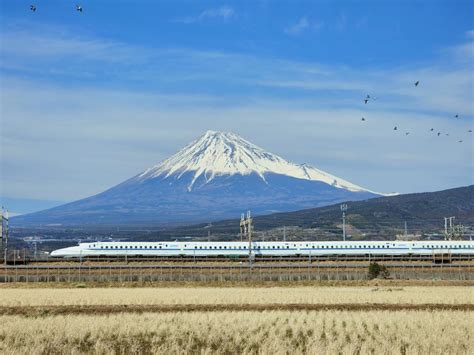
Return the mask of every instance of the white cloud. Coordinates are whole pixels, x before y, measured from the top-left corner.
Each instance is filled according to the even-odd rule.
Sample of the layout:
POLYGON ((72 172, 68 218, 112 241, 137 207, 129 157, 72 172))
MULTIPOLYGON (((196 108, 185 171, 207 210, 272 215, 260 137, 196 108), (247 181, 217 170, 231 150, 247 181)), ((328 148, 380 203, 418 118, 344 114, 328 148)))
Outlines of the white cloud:
POLYGON ((61 200, 74 199, 96 193, 133 175, 167 157, 207 129, 234 131, 263 147, 295 162, 306 162, 374 190, 407 192, 425 189, 435 190, 472 182, 472 134, 467 133, 473 122, 473 74, 470 66, 445 60, 422 67, 394 68, 381 71, 285 60, 230 53, 181 49, 139 49, 142 62, 133 62, 133 47, 97 38, 73 37, 72 43, 64 43, 64 32, 56 36, 49 33, 32 34, 38 44, 29 49, 23 32, 17 44, 14 37, 8 38, 10 48, 2 48, 2 67, 18 65, 14 73, 2 73, 1 92, 1 183, 7 196, 61 200), (100 71, 116 72, 120 80, 118 85, 108 86, 82 80, 78 83, 55 79, 57 74, 48 71, 66 58, 68 66, 57 66, 66 71, 71 66, 83 67, 100 78, 100 71), (361 101, 367 92, 380 99, 365 106, 361 101), (452 135, 435 138, 428 130, 432 127, 452 135), (407 137, 393 132, 393 125, 412 133, 407 137), (109 57, 116 54, 123 56, 119 62, 109 57), (454 120, 453 113, 459 113, 462 119, 454 120), (360 120, 362 114, 368 119, 364 125, 360 120), (417 80, 421 81, 419 88, 412 84, 417 80), (124 67, 122 60, 133 65, 124 67), (52 46, 44 50, 40 44, 52 46), (466 143, 457 144, 458 137, 466 143))
POLYGON ((193 23, 200 22, 210 19, 215 19, 228 20, 235 17, 236 13, 234 9, 228 6, 221 6, 223 7, 209 9, 205 10, 196 16, 192 16, 176 19, 175 22, 177 22, 189 24, 193 23))
POLYGON ((303 33, 304 31, 311 30, 317 30, 321 29, 324 25, 324 23, 322 22, 311 22, 306 18, 308 17, 302 17, 297 23, 287 27, 284 30, 284 32, 290 35, 297 35, 303 33))
MULTIPOLYGON (((148 58, 152 52, 145 48, 129 45, 121 42, 96 38, 79 36, 74 34, 65 32, 57 33, 48 31, 46 27, 42 30, 36 31, 14 30, 12 31, 8 30, 0 33, 0 43, 2 43, 2 66, 17 69, 21 66, 23 70, 28 70, 27 66, 22 67, 22 63, 31 63, 31 69, 33 70, 45 62, 60 62, 61 66, 55 66, 56 70, 60 71, 71 66, 72 63, 85 62, 83 61, 102 63, 120 64, 124 65, 141 63, 148 58)), ((81 76, 84 72, 84 68, 81 68, 81 76)))
POLYGON ((474 30, 470 30, 466 32, 466 34, 467 38, 472 39, 474 39, 474 30))

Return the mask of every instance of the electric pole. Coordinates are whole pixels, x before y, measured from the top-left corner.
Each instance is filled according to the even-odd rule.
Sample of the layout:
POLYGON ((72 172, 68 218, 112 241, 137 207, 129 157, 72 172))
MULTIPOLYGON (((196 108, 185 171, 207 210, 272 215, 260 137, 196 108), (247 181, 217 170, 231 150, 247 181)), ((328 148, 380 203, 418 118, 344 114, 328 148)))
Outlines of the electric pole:
POLYGON ((343 241, 346 241, 346 233, 345 220, 346 216, 345 213, 347 210, 347 204, 342 204, 341 203, 340 208, 342 212, 343 228, 343 241))
POLYGON ((9 216, 7 208, 6 210, 2 205, 2 209, 1 214, 2 214, 1 223, 2 227, 1 229, 2 235, 1 233, 2 244, 4 255, 4 260, 5 266, 7 263, 8 244, 9 232, 9 216))
POLYGON ((244 213, 241 214, 240 227, 240 234, 241 242, 243 242, 243 238, 246 233, 246 224, 245 217, 244 213))
MULTIPOLYGON (((448 240, 448 236, 452 235, 453 233, 453 220, 456 218, 453 216, 449 217, 444 217, 445 235, 445 240, 448 240), (449 234, 448 231, 448 219, 449 221, 449 234)), ((451 239, 450 237, 449 239, 451 239)))
POLYGON ((249 246, 249 265, 253 264, 252 263, 252 220, 250 211, 247 211, 247 221, 246 219, 249 246))

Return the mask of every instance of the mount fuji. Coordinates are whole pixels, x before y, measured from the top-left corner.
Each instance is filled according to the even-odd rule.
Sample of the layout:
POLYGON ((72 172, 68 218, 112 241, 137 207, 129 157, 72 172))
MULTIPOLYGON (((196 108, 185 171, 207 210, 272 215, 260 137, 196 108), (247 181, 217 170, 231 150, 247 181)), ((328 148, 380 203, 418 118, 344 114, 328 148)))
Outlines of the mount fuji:
POLYGON ((249 209, 257 215, 323 206, 347 200, 361 200, 383 195, 364 188, 305 164, 301 165, 292 163, 253 144, 233 133, 207 131, 206 133, 171 157, 122 183, 94 196, 42 211, 16 217, 11 221, 15 225, 59 224, 64 225, 153 225, 195 222, 206 222, 239 216, 241 212, 249 209))

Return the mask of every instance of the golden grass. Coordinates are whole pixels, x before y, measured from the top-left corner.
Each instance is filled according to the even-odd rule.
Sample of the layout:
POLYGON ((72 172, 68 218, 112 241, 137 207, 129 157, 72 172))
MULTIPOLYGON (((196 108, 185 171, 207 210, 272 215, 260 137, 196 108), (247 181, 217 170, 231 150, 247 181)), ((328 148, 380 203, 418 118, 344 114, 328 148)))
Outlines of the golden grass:
POLYGON ((397 287, 366 286, 364 287, 295 287, 291 288, 283 287, 259 288, 255 287, 249 288, 242 287, 226 288, 209 287, 193 288, 101 288, 79 289, 75 288, 47 289, 42 288, 36 289, 8 288, 0 289, 1 306, 43 306, 66 305, 119 305, 204 304, 326 304, 375 303, 398 304, 427 304, 431 303, 446 304, 472 304, 474 300, 474 288, 462 286, 452 287, 448 286, 432 287, 411 286, 397 287))
POLYGON ((121 353, 177 353, 232 354, 236 353, 287 354, 299 353, 330 354, 473 354, 472 314, 468 312, 425 312, 393 312, 381 311, 359 312, 332 311, 326 312, 304 312, 270 311, 266 312, 230 312, 145 314, 119 314, 107 316, 92 316, 76 315, 29 318, 18 316, 0 316, 0 353, 52 354, 56 353, 94 353, 98 354, 121 353))

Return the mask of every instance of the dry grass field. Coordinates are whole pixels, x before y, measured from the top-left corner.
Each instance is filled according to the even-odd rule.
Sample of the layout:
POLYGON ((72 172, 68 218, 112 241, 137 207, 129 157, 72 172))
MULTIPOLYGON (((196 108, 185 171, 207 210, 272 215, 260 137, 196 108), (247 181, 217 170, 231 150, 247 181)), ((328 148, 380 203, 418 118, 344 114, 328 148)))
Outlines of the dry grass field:
POLYGON ((163 353, 208 354, 286 354, 303 353, 328 354, 474 354, 473 320, 474 288, 467 286, 409 286, 297 287, 231 287, 225 288, 209 287, 125 288, 0 288, 0 353, 23 354, 140 354, 163 353))
POLYGON ((0 316, 0 353, 46 354, 73 353, 117 354, 144 353, 178 353, 225 354, 243 353, 278 354, 310 353, 315 354, 472 354, 474 350, 472 327, 472 314, 464 312, 391 312, 384 311, 358 312, 335 311, 325 312, 300 312, 271 311, 265 312, 157 313, 132 314, 128 313, 105 316, 54 316, 35 318, 27 318, 19 316, 0 316))
POLYGON ((424 304, 428 303, 447 304, 459 304, 474 303, 474 287, 464 286, 454 287, 450 286, 430 287, 415 286, 395 287, 367 286, 361 287, 296 287, 239 287, 225 288, 211 287, 191 288, 187 287, 163 288, 65 288, 58 289, 38 288, 10 288, 0 289, 1 301, 1 306, 40 306, 63 305, 109 305, 202 304, 332 304, 386 303, 391 304, 424 304))

